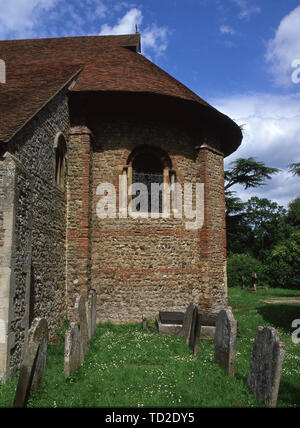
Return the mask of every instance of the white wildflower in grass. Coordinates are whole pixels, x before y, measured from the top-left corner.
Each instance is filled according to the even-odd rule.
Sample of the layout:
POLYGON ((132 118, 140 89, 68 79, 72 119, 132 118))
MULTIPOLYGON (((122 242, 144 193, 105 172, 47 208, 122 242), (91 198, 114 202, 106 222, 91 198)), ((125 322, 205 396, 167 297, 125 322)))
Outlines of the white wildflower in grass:
MULTIPOLYGON (((84 401, 91 406, 100 407, 173 407, 179 406, 192 407, 255 407, 255 399, 249 394, 244 381, 247 377, 256 328, 262 321, 260 313, 253 309, 253 302, 251 301, 252 307, 242 313, 236 312, 241 334, 237 339, 236 368, 239 378, 230 379, 219 371, 214 361, 214 341, 201 341, 197 358, 179 336, 160 335, 149 322, 148 329, 143 331, 140 325, 117 326, 100 324, 85 361, 80 368, 79 377, 75 374, 67 381, 68 393, 64 390, 58 400, 57 395, 61 386, 61 380, 54 379, 54 393, 48 394, 47 406, 54 407, 63 404, 68 407, 80 407, 84 401)), ((286 344, 286 350, 282 372, 282 377, 285 385, 291 384, 291 398, 284 403, 291 407, 300 401, 293 395, 300 373, 300 347, 292 345, 290 337, 284 330, 278 329, 281 338, 286 344)), ((32 398, 34 405, 38 404, 38 392, 32 398)))

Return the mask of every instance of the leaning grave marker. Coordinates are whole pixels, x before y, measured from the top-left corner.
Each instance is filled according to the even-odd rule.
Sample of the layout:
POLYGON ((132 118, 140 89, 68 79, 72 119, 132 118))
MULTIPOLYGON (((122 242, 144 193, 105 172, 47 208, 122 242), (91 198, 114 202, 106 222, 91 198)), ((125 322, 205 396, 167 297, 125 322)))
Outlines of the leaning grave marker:
POLYGON ((200 340, 207 339, 215 339, 216 322, 218 314, 214 313, 204 312, 198 311, 198 314, 196 322, 195 331, 194 345, 192 349, 195 356, 198 355, 200 340))
POLYGON ((226 309, 221 310, 218 316, 216 321, 215 344, 214 361, 221 367, 227 371, 229 376, 234 376, 235 350, 236 339, 237 333, 237 322, 234 318, 230 307, 226 309))
POLYGON ((255 396, 258 401, 266 403, 268 407, 275 407, 277 402, 283 360, 284 358, 284 344, 280 342, 278 333, 274 328, 258 326, 254 342, 250 367, 247 384, 249 389, 255 396))
POLYGON ((192 332, 192 327, 195 326, 195 320, 197 316, 198 310, 197 305, 196 307, 195 303, 191 302, 188 306, 188 307, 184 315, 183 321, 182 328, 179 334, 185 341, 187 345, 190 345, 190 341, 194 342, 194 339, 190 336, 193 336, 195 332, 195 327, 193 331, 192 332))
POLYGON ((69 327, 65 335, 64 361, 64 376, 67 377, 74 371, 80 367, 81 359, 81 350, 80 333, 80 329, 77 323, 71 322, 69 327))
POLYGON ((96 291, 94 290, 90 290, 88 294, 86 305, 87 306, 86 310, 87 320, 88 331, 89 339, 94 335, 96 328, 96 310, 97 300, 96 291))
POLYGON ((67 377, 74 371, 79 368, 82 361, 84 361, 85 355, 89 348, 89 341, 94 334, 96 329, 96 293, 93 289, 89 291, 87 302, 83 296, 78 296, 76 299, 73 312, 74 321, 72 321, 65 335, 64 362, 64 376, 67 377))
POLYGON ((74 310, 73 315, 74 313, 74 321, 78 324, 79 328, 80 342, 80 357, 81 361, 83 361, 85 357, 85 355, 89 347, 89 336, 87 316, 86 309, 86 305, 85 298, 82 296, 77 296, 75 303, 74 310))
POLYGON ((23 359, 21 365, 19 378, 14 400, 13 407, 25 407, 29 398, 39 387, 43 381, 46 364, 48 337, 48 327, 47 320, 43 318, 35 318, 28 332, 27 338, 24 344, 23 359))

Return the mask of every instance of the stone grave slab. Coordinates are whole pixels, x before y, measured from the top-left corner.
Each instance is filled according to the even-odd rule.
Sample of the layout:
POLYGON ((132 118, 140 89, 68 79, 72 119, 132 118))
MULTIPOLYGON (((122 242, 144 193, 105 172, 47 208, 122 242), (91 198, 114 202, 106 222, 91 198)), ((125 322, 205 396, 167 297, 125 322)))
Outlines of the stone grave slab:
POLYGON ((235 350, 236 339, 237 331, 237 322, 234 318, 231 309, 228 308, 220 311, 216 323, 216 327, 214 344, 215 346, 214 357, 214 361, 221 367, 226 370, 229 376, 234 376, 235 350))
POLYGON ((250 367, 247 383, 249 389, 255 396, 258 401, 266 403, 268 407, 276 407, 280 381, 283 360, 284 358, 284 344, 280 342, 278 333, 274 328, 258 326, 254 342, 250 367))
POLYGON ((197 339, 197 334, 199 334, 199 329, 201 325, 200 323, 198 309, 196 305, 195 306, 193 313, 192 319, 190 332, 188 340, 188 344, 190 348, 194 352, 197 339))
POLYGON ((162 324, 175 324, 182 325, 183 323, 184 316, 184 312, 159 312, 159 317, 162 324))
POLYGON ((13 407, 20 408, 26 407, 27 402, 29 398, 40 386, 43 380, 46 366, 46 362, 48 338, 48 327, 47 320, 43 318, 35 318, 28 332, 27 337, 24 343, 23 352, 22 351, 23 357, 21 364, 19 378, 14 400, 13 407))
POLYGON ((65 335, 64 361, 64 374, 65 378, 67 377, 74 371, 80 367, 81 359, 81 351, 80 330, 78 324, 75 322, 71 322, 69 327, 65 335))
POLYGON ((156 322, 159 332, 163 334, 172 334, 176 335, 179 334, 180 330, 182 329, 182 325, 184 316, 184 312, 175 312, 161 311, 156 319, 156 322))
POLYGON ((200 339, 214 339, 215 335, 216 326, 216 322, 218 314, 217 313, 213 313, 203 312, 201 315, 201 322, 200 339))
POLYGON ((90 290, 88 294, 87 301, 87 306, 86 310, 87 314, 87 319, 88 333, 89 339, 91 339, 95 332, 96 328, 96 320, 97 316, 96 312, 97 302, 97 298, 96 291, 94 290, 90 290))
POLYGON ((200 340, 203 339, 214 339, 215 336, 216 322, 218 314, 214 313, 212 313, 202 312, 198 311, 198 316, 196 321, 195 332, 195 337, 193 349, 194 355, 198 354, 200 340))
POLYGON ((84 361, 85 355, 87 351, 89 348, 89 338, 87 318, 86 309, 86 305, 85 298, 82 296, 78 296, 76 299, 74 309, 74 321, 78 324, 80 333, 80 355, 81 361, 84 361))
POLYGON ((183 324, 182 323, 182 328, 179 334, 185 341, 187 345, 190 345, 192 341, 194 344, 194 338, 196 321, 198 313, 198 309, 195 303, 191 302, 188 306, 188 307, 184 315, 183 324))
POLYGON ((142 316, 142 329, 147 329, 147 320, 144 314, 142 316))

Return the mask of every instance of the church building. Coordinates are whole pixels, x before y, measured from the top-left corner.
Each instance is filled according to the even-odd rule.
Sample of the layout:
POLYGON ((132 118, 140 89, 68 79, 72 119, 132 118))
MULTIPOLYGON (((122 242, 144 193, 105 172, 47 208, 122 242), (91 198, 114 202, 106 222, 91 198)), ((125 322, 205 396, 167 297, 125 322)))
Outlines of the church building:
POLYGON ((0 41, 0 58, 5 66, 5 81, 0 84, 0 378, 5 381, 18 368, 25 335, 34 317, 44 317, 48 321, 50 338, 70 314, 78 295, 86 296, 91 288, 97 293, 97 320, 118 323, 140 321, 142 316, 155 318, 159 311, 184 311, 190 302, 195 302, 202 311, 217 312, 227 305, 225 205, 223 160, 240 146, 243 137, 239 126, 141 54, 141 36, 137 33, 133 35, 72 37, 0 41))

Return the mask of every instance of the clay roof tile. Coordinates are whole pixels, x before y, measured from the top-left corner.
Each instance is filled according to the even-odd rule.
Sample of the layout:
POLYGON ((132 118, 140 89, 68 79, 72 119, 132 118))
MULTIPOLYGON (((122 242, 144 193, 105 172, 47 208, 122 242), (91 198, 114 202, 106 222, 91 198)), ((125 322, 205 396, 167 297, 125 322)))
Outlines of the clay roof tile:
POLYGON ((0 58, 4 60, 6 64, 7 83, 0 85, 0 141, 7 141, 32 117, 60 90, 65 86, 77 75, 76 84, 71 87, 70 92, 105 92, 109 91, 151 93, 179 98, 197 103, 212 111, 216 116, 228 119, 229 126, 236 127, 237 125, 181 83, 139 53, 140 45, 140 34, 113 36, 92 36, 0 41, 0 58))

